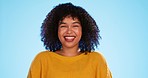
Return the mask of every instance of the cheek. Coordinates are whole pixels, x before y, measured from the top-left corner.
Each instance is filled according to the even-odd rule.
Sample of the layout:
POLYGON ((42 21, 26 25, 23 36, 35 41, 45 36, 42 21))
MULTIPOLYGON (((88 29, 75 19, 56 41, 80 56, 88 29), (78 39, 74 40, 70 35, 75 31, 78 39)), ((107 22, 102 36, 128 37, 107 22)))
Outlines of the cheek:
POLYGON ((74 32, 78 33, 76 34, 81 37, 82 36, 82 32, 81 27, 80 29, 78 29, 74 32))
POLYGON ((61 39, 65 31, 60 29, 58 31, 58 35, 59 39, 61 39))

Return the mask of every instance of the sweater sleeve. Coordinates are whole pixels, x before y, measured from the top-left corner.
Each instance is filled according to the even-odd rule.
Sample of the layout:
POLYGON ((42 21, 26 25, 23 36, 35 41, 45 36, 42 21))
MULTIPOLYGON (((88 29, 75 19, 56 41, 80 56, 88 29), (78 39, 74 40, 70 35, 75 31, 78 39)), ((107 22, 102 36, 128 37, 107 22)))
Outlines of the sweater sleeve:
POLYGON ((112 78, 112 75, 107 65, 105 58, 100 54, 98 54, 98 58, 99 58, 97 66, 97 77, 95 78, 112 78))
POLYGON ((34 59, 30 67, 27 78, 41 78, 41 54, 38 54, 34 59))

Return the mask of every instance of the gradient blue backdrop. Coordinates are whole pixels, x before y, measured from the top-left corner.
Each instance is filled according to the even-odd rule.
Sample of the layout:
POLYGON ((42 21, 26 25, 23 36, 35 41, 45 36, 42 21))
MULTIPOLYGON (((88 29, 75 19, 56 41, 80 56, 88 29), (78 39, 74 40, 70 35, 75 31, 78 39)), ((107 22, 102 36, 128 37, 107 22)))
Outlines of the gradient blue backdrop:
POLYGON ((26 78, 30 65, 36 54, 37 54, 41 51, 45 50, 43 44, 40 40, 40 27, 48 12, 56 5, 60 3, 71 2, 74 4, 81 6, 87 10, 90 14, 96 21, 101 31, 102 41, 101 39, 101 44, 97 50, 101 52, 105 57, 112 72, 113 78, 148 78, 147 73, 148 67, 148 10, 148 0, 96 0, 92 1, 80 0, 53 0, 0 0, 0 63, 0 78, 26 78))

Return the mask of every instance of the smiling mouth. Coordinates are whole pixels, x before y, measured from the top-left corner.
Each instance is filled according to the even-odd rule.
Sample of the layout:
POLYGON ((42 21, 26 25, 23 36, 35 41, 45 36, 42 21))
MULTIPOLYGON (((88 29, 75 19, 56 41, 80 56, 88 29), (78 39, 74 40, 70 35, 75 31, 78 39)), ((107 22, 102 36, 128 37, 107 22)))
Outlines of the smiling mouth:
POLYGON ((75 37, 76 36, 65 36, 64 38, 67 42, 71 42, 74 41, 75 37))

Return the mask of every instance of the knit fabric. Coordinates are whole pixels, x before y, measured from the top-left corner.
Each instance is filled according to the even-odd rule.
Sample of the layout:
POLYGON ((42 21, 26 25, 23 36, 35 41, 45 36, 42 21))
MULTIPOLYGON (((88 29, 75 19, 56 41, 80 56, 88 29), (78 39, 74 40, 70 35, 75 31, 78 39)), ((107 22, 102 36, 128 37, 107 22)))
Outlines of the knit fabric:
POLYGON ((79 55, 71 57, 65 56, 60 55, 54 52, 45 51, 40 53, 35 57, 35 58, 31 65, 27 78, 112 78, 111 72, 110 71, 107 66, 107 64, 104 58, 100 53, 96 52, 92 52, 88 53, 85 55, 85 53, 83 53, 79 55))

